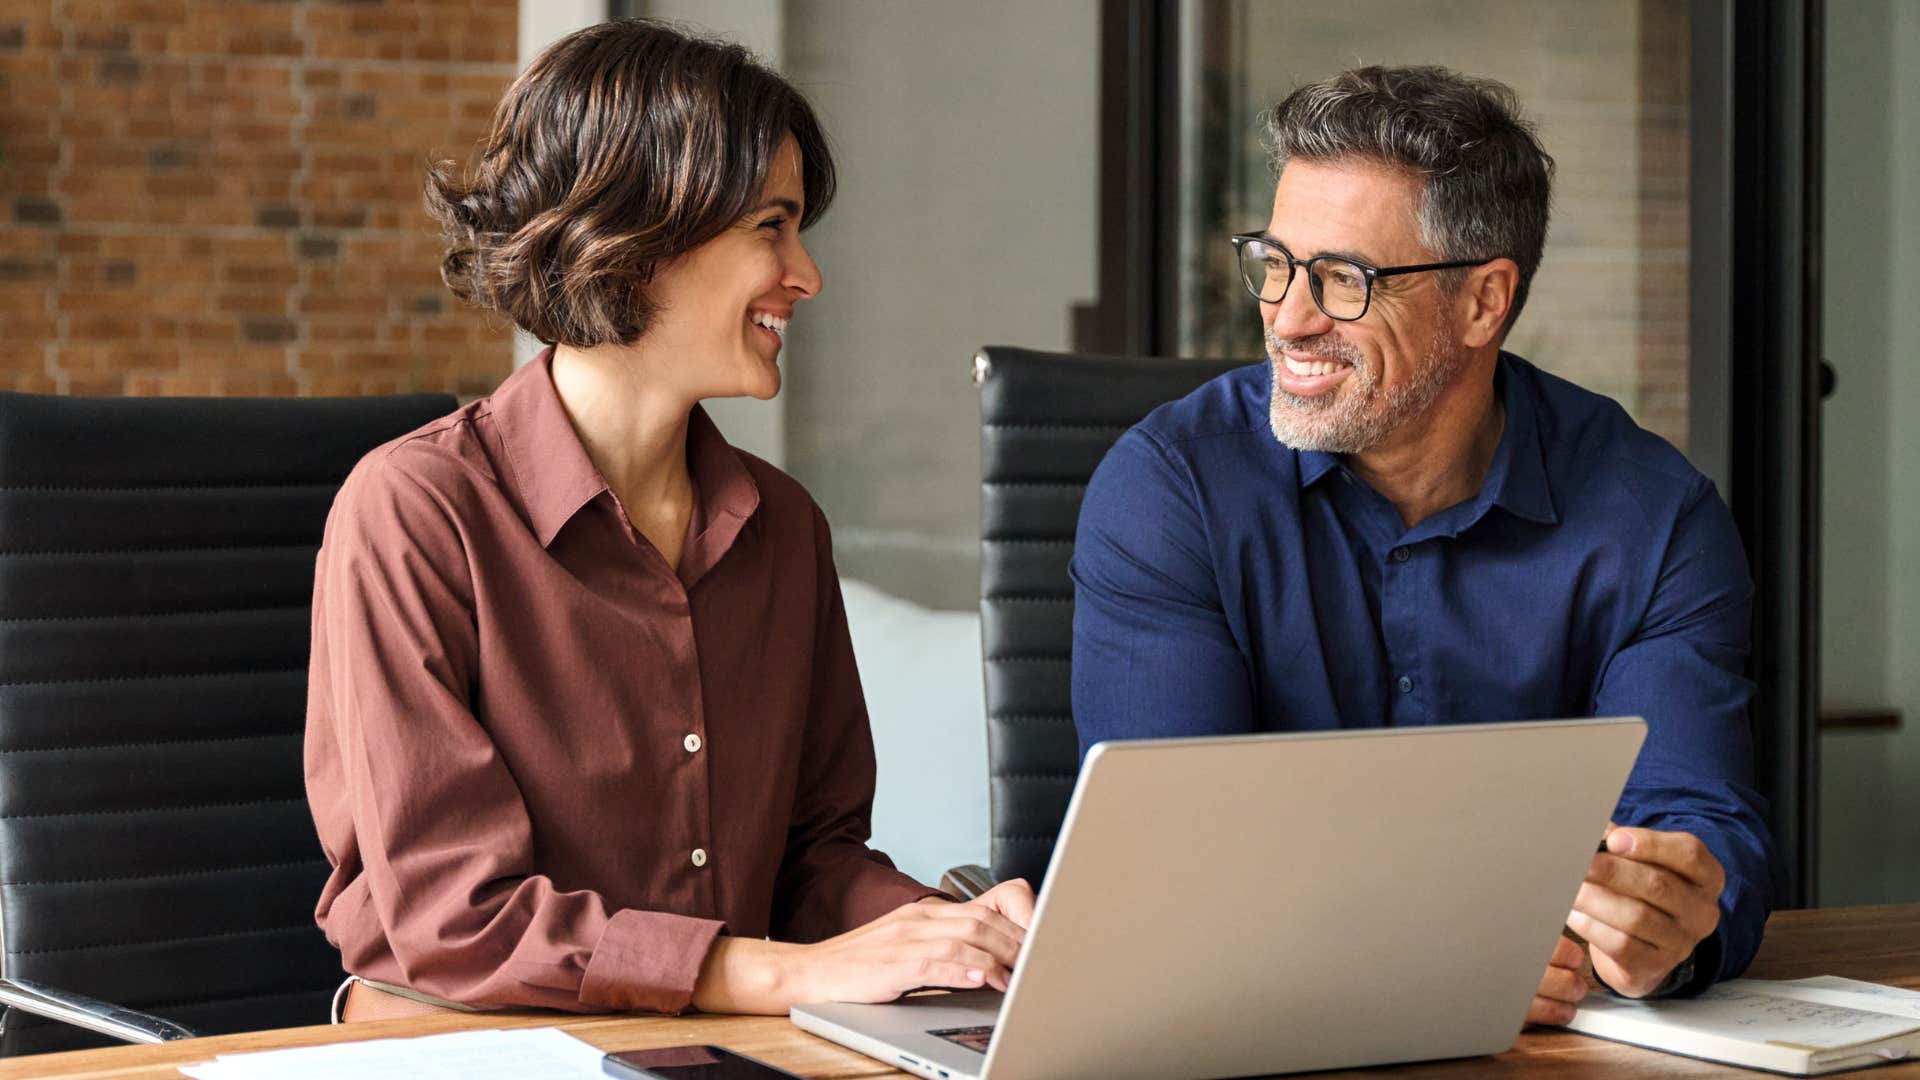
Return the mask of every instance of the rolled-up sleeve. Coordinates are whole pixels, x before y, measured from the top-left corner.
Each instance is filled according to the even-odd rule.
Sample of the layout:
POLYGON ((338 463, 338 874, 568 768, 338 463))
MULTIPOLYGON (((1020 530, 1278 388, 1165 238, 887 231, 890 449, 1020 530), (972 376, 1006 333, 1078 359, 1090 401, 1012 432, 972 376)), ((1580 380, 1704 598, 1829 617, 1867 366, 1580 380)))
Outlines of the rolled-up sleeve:
POLYGON ((885 855, 869 847, 876 759, 826 520, 816 509, 814 515, 819 594, 810 713, 788 839, 776 885, 774 937, 801 942, 815 942, 868 922, 904 904, 942 894, 896 869, 885 855))
POLYGON ((472 705, 479 651, 465 544, 444 499, 399 470, 370 457, 349 480, 335 504, 317 566, 309 705, 308 790, 323 844, 336 868, 316 915, 350 971, 477 1007, 535 1006, 577 1011, 638 1010, 678 1012, 687 1009, 701 965, 723 923, 669 913, 613 909, 596 891, 564 888, 535 870, 533 833, 522 792, 472 705), (314 754, 315 740, 331 743, 327 753, 314 754))

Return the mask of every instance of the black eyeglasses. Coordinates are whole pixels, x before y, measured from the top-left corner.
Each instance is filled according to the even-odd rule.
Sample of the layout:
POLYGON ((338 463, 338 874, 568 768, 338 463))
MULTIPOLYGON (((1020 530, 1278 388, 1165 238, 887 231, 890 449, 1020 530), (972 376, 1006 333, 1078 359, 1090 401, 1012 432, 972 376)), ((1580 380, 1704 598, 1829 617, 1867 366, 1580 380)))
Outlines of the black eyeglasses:
POLYGON ((1363 317, 1369 308, 1374 282, 1379 278, 1429 271, 1477 266, 1491 260, 1464 260, 1393 267, 1376 267, 1344 257, 1323 255, 1303 260, 1295 258, 1286 248, 1263 233, 1236 234, 1228 238, 1236 250, 1243 283, 1248 292, 1260 301, 1277 304, 1284 299, 1297 267, 1305 267, 1315 305, 1330 318, 1340 321, 1354 321, 1363 317))

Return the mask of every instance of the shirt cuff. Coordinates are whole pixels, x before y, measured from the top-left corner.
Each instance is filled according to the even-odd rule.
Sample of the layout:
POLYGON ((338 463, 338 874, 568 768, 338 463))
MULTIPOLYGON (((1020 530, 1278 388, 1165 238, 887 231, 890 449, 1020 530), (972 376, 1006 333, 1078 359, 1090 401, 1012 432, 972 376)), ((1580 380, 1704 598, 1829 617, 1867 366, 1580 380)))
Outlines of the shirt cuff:
POLYGON ((583 1004, 599 1009, 677 1014, 688 1010, 700 970, 717 936, 725 930, 723 922, 667 913, 627 909, 612 916, 595 947, 580 984, 579 997, 583 1004))
POLYGON ((861 883, 849 900, 852 915, 845 929, 852 929, 872 921, 902 906, 930 897, 935 897, 950 901, 955 899, 940 890, 928 887, 900 871, 887 867, 885 875, 875 874, 868 880, 861 883))

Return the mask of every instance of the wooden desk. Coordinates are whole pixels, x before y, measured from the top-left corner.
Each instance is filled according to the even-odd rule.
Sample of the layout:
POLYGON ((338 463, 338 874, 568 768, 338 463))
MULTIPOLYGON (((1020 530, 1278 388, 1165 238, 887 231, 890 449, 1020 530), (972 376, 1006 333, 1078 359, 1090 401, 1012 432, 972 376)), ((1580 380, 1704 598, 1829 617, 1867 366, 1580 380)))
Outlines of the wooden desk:
MULTIPOLYGON (((472 1028, 554 1026, 607 1051, 707 1042, 725 1045, 812 1078, 853 1078, 907 1075, 795 1029, 782 1017, 568 1017, 556 1014, 517 1013, 442 1017, 288 1029, 183 1041, 159 1046, 134 1046, 0 1060, 0 1079, 157 1080, 179 1077, 175 1066, 207 1060, 218 1054, 373 1038, 420 1035, 472 1028)), ((1749 974, 1764 978, 1792 978, 1831 973, 1920 990, 1920 904, 1777 913, 1769 923, 1764 947, 1749 974)), ((1314 1076, 1451 1078, 1550 1077, 1566 1080, 1590 1077, 1756 1077, 1762 1074, 1660 1054, 1551 1029, 1528 1029, 1511 1050, 1497 1056, 1314 1076)), ((1872 1080, 1920 1080, 1920 1060, 1871 1070, 1872 1080)))

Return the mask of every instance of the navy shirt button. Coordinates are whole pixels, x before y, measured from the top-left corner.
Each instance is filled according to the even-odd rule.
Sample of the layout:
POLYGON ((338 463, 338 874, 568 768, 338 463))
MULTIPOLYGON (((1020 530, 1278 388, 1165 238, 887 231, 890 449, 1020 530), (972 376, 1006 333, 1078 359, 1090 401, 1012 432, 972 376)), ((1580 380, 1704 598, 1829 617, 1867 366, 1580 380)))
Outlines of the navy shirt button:
POLYGON ((1391 553, 1391 557, 1395 562, 1404 563, 1408 561, 1410 557, 1410 550, 1403 546, 1394 548, 1391 553))
POLYGON ((1410 693, 1413 688, 1413 682, 1410 677, 1404 676, 1399 678, 1397 685, 1399 689, 1402 693, 1410 693))

